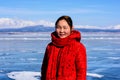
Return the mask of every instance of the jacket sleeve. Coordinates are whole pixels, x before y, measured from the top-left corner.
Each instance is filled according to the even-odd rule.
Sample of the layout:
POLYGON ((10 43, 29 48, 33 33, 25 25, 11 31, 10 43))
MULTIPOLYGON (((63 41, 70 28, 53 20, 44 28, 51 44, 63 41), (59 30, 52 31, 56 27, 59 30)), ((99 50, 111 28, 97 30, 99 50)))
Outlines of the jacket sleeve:
POLYGON ((46 80, 46 73, 48 61, 47 60, 48 48, 48 46, 47 46, 44 56, 41 68, 41 80, 46 80))
POLYGON ((76 77, 77 79, 75 80, 86 80, 86 74, 87 70, 86 72, 87 68, 87 62, 86 53, 86 49, 82 43, 80 43, 80 47, 78 48, 75 62, 76 64, 76 77))

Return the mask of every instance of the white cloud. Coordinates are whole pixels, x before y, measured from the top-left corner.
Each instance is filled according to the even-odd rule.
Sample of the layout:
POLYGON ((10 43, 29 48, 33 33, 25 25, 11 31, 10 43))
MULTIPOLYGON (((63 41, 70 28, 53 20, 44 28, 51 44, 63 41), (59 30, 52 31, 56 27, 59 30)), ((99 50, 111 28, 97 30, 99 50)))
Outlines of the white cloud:
POLYGON ((49 27, 54 27, 54 23, 52 22, 47 21, 43 20, 39 20, 41 21, 37 21, 36 24, 38 24, 42 25, 46 27, 46 26, 49 27))
POLYGON ((84 25, 75 25, 75 28, 79 28, 92 29, 101 29, 101 27, 94 26, 84 25))
POLYGON ((120 29, 120 24, 115 26, 114 25, 114 29, 120 29))
POLYGON ((120 25, 108 26, 101 27, 97 26, 84 25, 75 25, 75 28, 79 28, 90 29, 120 29, 120 25))
POLYGON ((33 26, 37 25, 50 26, 50 27, 55 25, 54 24, 54 23, 42 20, 38 21, 31 21, 18 19, 6 18, 0 18, 0 28, 19 28, 27 26, 33 26))

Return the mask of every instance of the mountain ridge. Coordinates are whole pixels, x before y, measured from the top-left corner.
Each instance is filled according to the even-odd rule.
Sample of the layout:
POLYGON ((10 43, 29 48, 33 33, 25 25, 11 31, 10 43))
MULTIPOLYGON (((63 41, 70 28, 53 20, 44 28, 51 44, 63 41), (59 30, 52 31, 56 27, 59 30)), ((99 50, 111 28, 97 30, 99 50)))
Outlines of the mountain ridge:
MULTIPOLYGON (((0 29, 0 32, 51 32, 55 30, 54 27, 45 26, 41 25, 37 25, 35 26, 28 26, 21 28, 12 28, 0 29)), ((95 29, 81 28, 75 28, 75 29, 80 31, 83 32, 120 32, 120 29, 95 29)))

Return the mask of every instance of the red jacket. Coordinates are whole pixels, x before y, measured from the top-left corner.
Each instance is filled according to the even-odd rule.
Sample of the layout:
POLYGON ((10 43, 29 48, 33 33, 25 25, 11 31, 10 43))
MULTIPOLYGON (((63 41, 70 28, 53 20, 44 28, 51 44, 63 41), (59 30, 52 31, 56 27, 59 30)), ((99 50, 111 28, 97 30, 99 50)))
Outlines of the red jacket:
POLYGON ((81 37, 79 32, 74 30, 74 32, 73 30, 71 34, 69 34, 71 35, 65 38, 58 38, 56 34, 56 32, 54 32, 51 34, 52 40, 52 42, 48 44, 44 57, 42 66, 41 71, 41 80, 86 80, 86 50, 84 46, 80 41, 81 37))

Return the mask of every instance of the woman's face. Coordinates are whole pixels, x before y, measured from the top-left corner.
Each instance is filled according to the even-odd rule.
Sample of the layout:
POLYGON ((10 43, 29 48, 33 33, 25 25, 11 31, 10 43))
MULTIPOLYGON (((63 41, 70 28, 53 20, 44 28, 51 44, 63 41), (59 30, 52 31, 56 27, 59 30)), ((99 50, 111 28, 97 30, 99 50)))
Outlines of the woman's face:
POLYGON ((56 27, 56 31, 59 38, 64 38, 70 35, 71 31, 70 27, 66 21, 65 20, 61 20, 57 23, 56 27))

